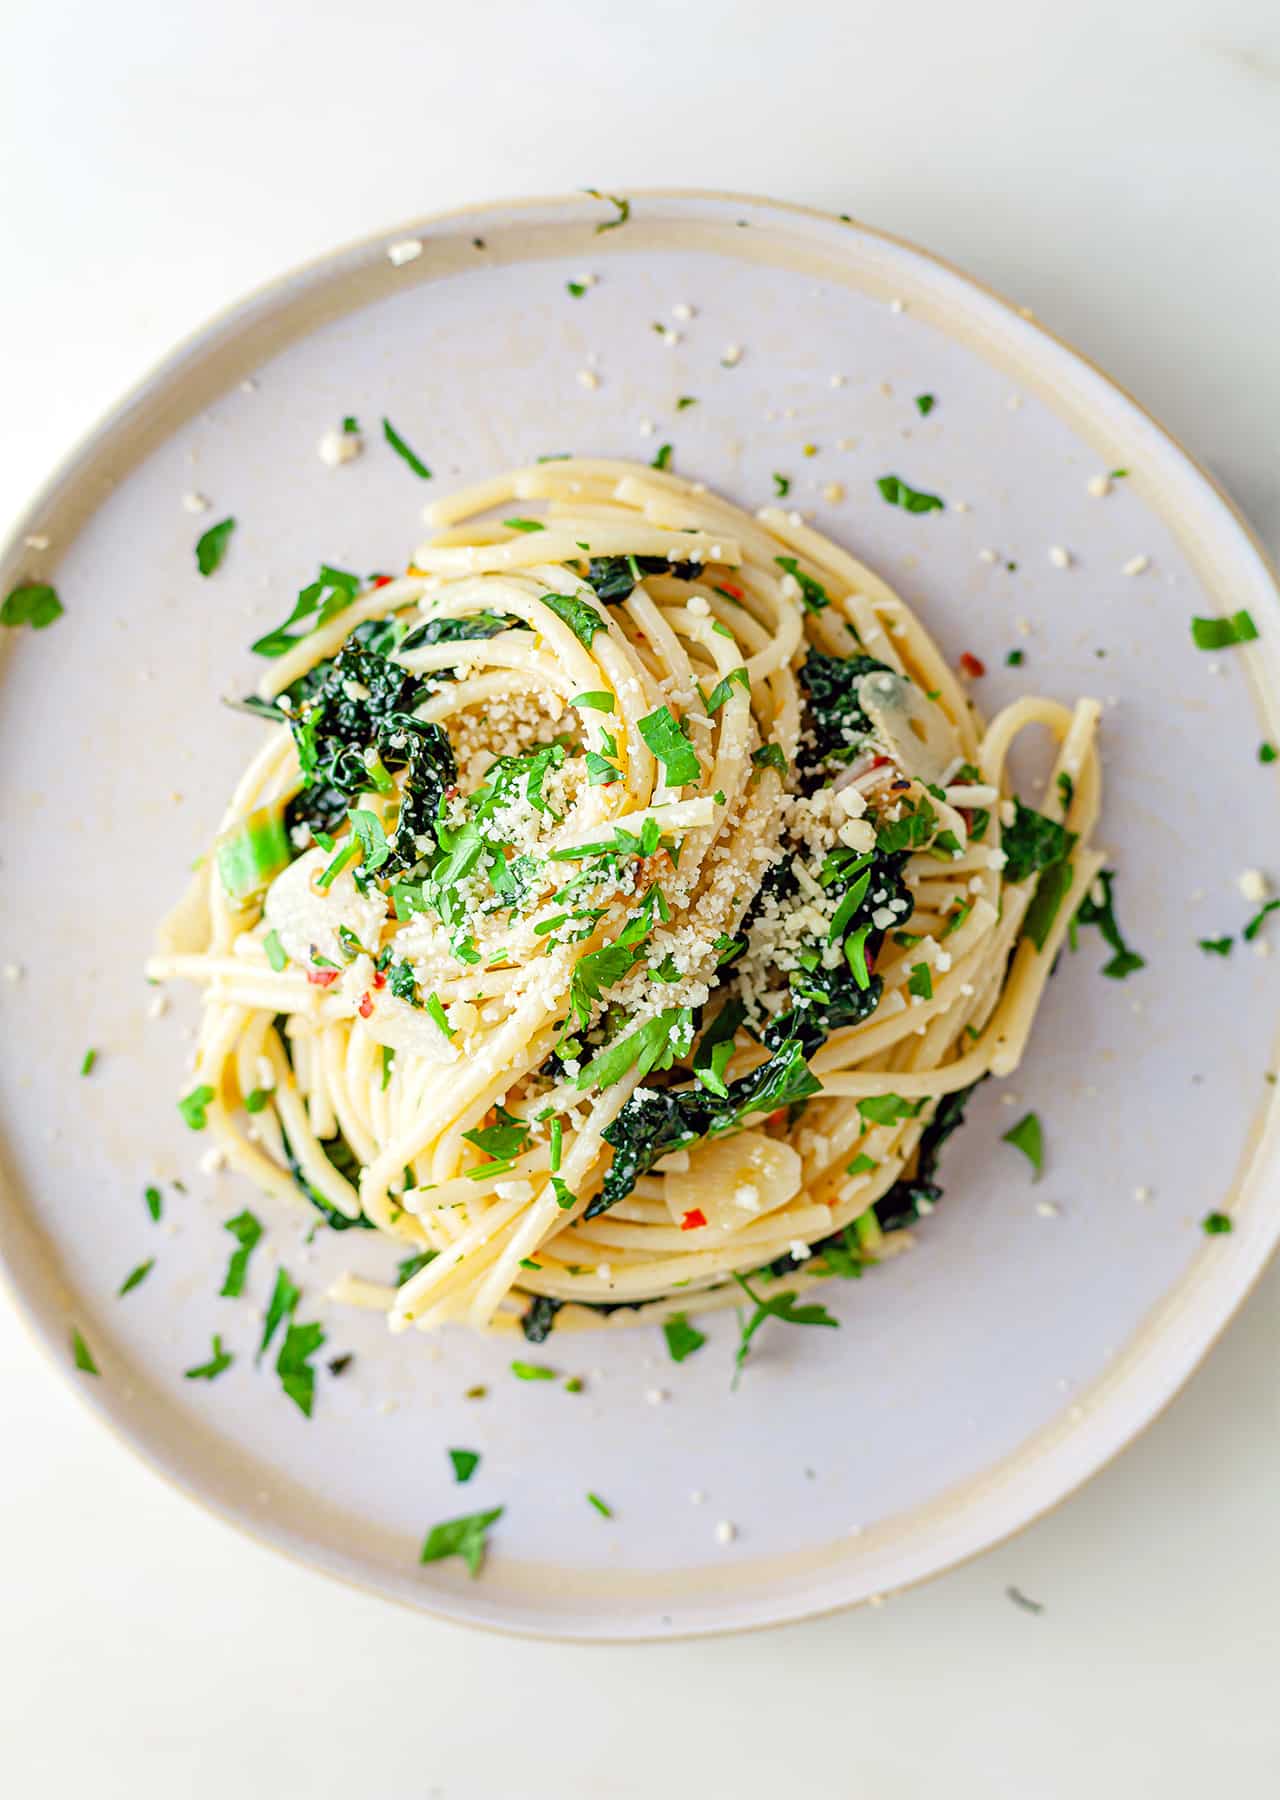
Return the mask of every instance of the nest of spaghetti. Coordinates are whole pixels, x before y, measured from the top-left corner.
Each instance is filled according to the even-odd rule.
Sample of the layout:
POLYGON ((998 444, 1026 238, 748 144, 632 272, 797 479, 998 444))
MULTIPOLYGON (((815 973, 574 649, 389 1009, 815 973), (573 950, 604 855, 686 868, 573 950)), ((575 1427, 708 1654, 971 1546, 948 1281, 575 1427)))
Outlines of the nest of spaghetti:
POLYGON ((189 894, 167 925, 149 973, 202 986, 193 1105, 236 1169, 281 1201, 319 1209, 335 1229, 370 1228, 398 1241, 399 1283, 345 1275, 338 1297, 384 1309, 393 1330, 450 1322, 545 1331, 707 1308, 737 1298, 742 1274, 850 1275, 902 1246, 937 1198, 936 1157, 975 1082, 1016 1068, 1062 933, 1100 868, 1088 839, 1098 810, 1097 703, 1021 698, 987 723, 911 608, 856 559, 781 510, 748 513, 673 474, 621 463, 565 460, 519 471, 440 503, 406 576, 370 582, 324 567, 283 627, 258 642, 269 671, 250 707, 270 723, 189 894), (1007 760, 1019 733, 1047 731, 1053 758, 1039 810, 1012 797, 1007 760))

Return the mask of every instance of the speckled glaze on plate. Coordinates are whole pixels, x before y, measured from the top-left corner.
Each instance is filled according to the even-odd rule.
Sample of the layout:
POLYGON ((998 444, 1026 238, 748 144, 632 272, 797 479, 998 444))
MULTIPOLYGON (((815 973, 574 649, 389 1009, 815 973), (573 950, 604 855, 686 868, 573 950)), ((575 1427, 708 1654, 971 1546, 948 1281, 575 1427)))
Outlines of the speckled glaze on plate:
POLYGON ((88 1402, 160 1471, 237 1526, 329 1573, 460 1622, 581 1640, 693 1635, 789 1620, 891 1591, 977 1553, 1057 1502, 1131 1440, 1183 1383, 1256 1279, 1280 1231, 1271 1067, 1280 975, 1240 942, 1225 962, 1196 948, 1249 915, 1235 878, 1277 842, 1278 778, 1256 755, 1274 720, 1280 621, 1274 577, 1226 498, 1131 400, 1030 320, 931 257, 849 222, 751 198, 659 192, 632 196, 628 223, 601 233, 614 208, 587 197, 492 205, 407 225, 326 258, 250 298, 183 346, 87 440, 39 498, 2 560, 5 591, 22 575, 56 580, 67 615, 44 633, 6 633, 0 718, 0 810, 6 854, 5 957, 24 972, 0 991, 3 1257, 18 1306, 88 1402), (1060 963, 1012 1094, 987 1083, 943 1161, 944 1200, 908 1256, 823 1294, 843 1322, 838 1334, 769 1327, 731 1394, 732 1316, 712 1320, 708 1347, 676 1367, 652 1327, 552 1338, 537 1354, 586 1388, 514 1380, 511 1339, 388 1339, 380 1319, 335 1308, 323 1291, 339 1268, 386 1277, 395 1252, 371 1233, 317 1234, 231 1176, 200 1173, 202 1143, 178 1119, 192 997, 154 1021, 141 969, 156 917, 179 892, 261 727, 217 704, 252 685, 248 641, 283 617, 320 559, 365 570, 400 564, 418 537, 420 505, 452 486, 557 451, 646 459, 671 442, 676 467, 755 507, 788 475, 792 502, 897 585, 953 657, 969 650, 989 668, 976 693, 988 711, 1023 688, 1105 700, 1103 843, 1113 850, 1122 920, 1148 967, 1122 984, 1103 979, 1096 933, 1060 963), (309 1422, 252 1356, 278 1263, 305 1287, 299 1316, 325 1323, 328 1355, 355 1353, 340 1379, 322 1369, 309 1422), (415 1559, 431 1522, 504 1504, 483 1576, 415 1559), (232 1240, 220 1226, 246 1204, 269 1226, 241 1300, 217 1296, 232 1240), (1189 615, 1251 608, 1262 639, 1214 658, 1191 647, 1189 615), (1044 1119, 1047 1166, 1038 1184, 1000 1134, 1031 1107, 1044 1119), (874 481, 888 472, 948 499, 947 511, 915 516, 883 504, 874 481), (367 427, 365 456, 333 471, 314 447, 348 413, 367 427), (223 569, 199 578, 192 545, 205 524, 231 514, 239 522, 223 569), (216 1383, 183 1381, 217 1331, 237 1360, 216 1383), (384 414, 434 470, 423 483, 380 440, 384 414), (453 1485, 448 1447, 483 1453, 471 1484, 453 1485), (1198 1222, 1213 1207, 1233 1212, 1234 1233, 1206 1239, 1198 1222), (72 1328, 93 1347, 98 1379, 72 1367, 72 1328), (153 1225, 142 1200, 149 1181, 163 1188, 164 1220, 153 1225), (117 1300, 126 1273, 154 1255, 151 1277, 117 1300), (423 253, 396 267, 386 247, 410 238, 423 253), (1129 473, 1096 498, 1089 479, 1117 467, 1129 473), (212 501, 203 519, 182 508, 190 491, 212 501))

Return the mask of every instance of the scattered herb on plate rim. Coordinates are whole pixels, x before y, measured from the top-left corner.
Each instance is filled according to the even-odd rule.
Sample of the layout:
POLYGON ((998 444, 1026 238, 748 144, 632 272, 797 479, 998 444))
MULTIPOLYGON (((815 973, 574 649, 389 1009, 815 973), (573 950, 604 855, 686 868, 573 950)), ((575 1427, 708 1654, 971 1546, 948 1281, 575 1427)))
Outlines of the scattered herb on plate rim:
POLYGON ((489 1529, 504 1515, 505 1507, 499 1507, 441 1522, 430 1528, 420 1552, 419 1561, 424 1564, 457 1556, 463 1560, 472 1578, 478 1575, 484 1560, 489 1529))
POLYGON ((398 432, 387 417, 383 417, 382 422, 383 432, 385 440, 396 453, 420 479, 431 479, 431 472, 398 432))
POLYGON ((1043 1168, 1043 1134, 1040 1120, 1036 1112, 1029 1112, 1004 1134, 1001 1139, 1021 1152, 1030 1163, 1037 1179, 1043 1168))
POLYGON ((466 1484, 471 1478, 481 1462, 481 1453, 467 1449, 449 1448, 448 1453, 456 1484, 466 1484))
POLYGON ((146 1279, 154 1267, 156 1259, 152 1257, 137 1265, 126 1277, 117 1291, 117 1298, 121 1298, 142 1284, 146 1279))
POLYGON ((27 626, 34 630, 43 630, 53 623, 65 610, 54 588, 46 583, 24 582, 14 587, 0 606, 0 625, 12 628, 27 626))
POLYGON ((1242 609, 1228 616, 1207 618, 1196 616, 1191 619, 1191 634, 1195 646, 1204 651, 1214 651, 1255 640, 1260 634, 1249 612, 1242 609))
POLYGON ((912 513, 923 513, 944 509, 946 502, 939 496, 915 489, 896 475, 890 474, 877 479, 876 484, 882 497, 887 503, 912 513))
POLYGON ((194 1366, 184 1371, 184 1378, 188 1380, 214 1380, 226 1370, 234 1361, 234 1357, 224 1350, 220 1333, 212 1336, 211 1356, 205 1363, 194 1366))
POLYGON ((212 526, 198 539, 195 549, 197 568, 202 577, 209 577, 219 568, 224 559, 230 538, 236 527, 236 520, 231 516, 212 526))
POLYGON ((664 1321, 662 1329, 669 1354, 673 1362, 680 1363, 707 1343, 706 1335, 694 1327, 685 1314, 675 1314, 664 1321))

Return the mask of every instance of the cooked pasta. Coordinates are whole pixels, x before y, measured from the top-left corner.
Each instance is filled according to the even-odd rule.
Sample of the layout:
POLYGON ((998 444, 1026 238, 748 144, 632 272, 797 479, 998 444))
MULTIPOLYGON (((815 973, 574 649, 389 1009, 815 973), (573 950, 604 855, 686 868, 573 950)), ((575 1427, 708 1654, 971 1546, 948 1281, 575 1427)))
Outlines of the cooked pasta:
POLYGON ((371 1226, 403 1246, 399 1286, 343 1279, 340 1296, 384 1308, 393 1330, 460 1319, 478 1327, 594 1324, 616 1307, 690 1312, 740 1295, 733 1277, 768 1267, 812 1277, 885 1255, 936 1197, 932 1164, 973 1083, 1016 1068, 1063 932, 1101 868, 1089 838, 1098 812, 1097 703, 1021 698, 983 725, 960 682, 911 610, 873 572, 784 511, 749 514, 676 475, 626 463, 561 459, 499 477, 431 508, 435 532, 403 577, 370 583, 324 568, 284 627, 255 646, 273 659, 254 708, 277 722, 238 785, 191 893, 166 926, 149 974, 199 982, 203 1004, 189 1112, 206 1119, 233 1167, 280 1201, 320 1208, 334 1227, 371 1226), (1039 811, 1012 798, 1008 756, 1020 732, 1045 728, 1056 753, 1039 811))

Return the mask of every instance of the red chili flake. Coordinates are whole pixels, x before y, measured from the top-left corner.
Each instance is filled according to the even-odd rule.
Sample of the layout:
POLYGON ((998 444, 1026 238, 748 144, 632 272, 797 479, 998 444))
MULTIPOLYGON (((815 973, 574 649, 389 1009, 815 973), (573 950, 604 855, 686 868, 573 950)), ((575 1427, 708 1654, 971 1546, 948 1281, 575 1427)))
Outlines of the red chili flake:
POLYGON ((374 989, 380 989, 386 986, 387 982, 386 975, 380 971, 375 971, 372 983, 374 989))
POLYGON ((362 996, 358 1006, 358 1011, 361 1017, 367 1019, 372 1015, 374 1007, 371 994, 367 992, 362 996))
POLYGON ((386 575, 381 575, 374 578, 372 585, 374 590, 379 589, 393 581, 393 577, 386 575))
POLYGON ((962 672, 975 679, 985 676, 986 672, 986 666, 980 659, 968 652, 964 652, 959 659, 959 665, 962 672))
POLYGON ((707 1226, 707 1218, 701 1209, 695 1208, 684 1213, 681 1222, 680 1230, 687 1231, 707 1226))
POLYGON ((721 590, 725 593, 740 601, 744 599, 744 590, 729 581, 725 580, 718 584, 721 590))
POLYGON ((887 755, 877 754, 872 757, 869 767, 872 770, 889 764, 892 760, 887 755))
POLYGON ((778 1108, 767 1117, 766 1125, 783 1126, 787 1121, 789 1109, 785 1106, 778 1108))
POLYGON ((335 969, 306 969, 306 979, 310 984, 328 988, 339 979, 340 971, 335 969))

